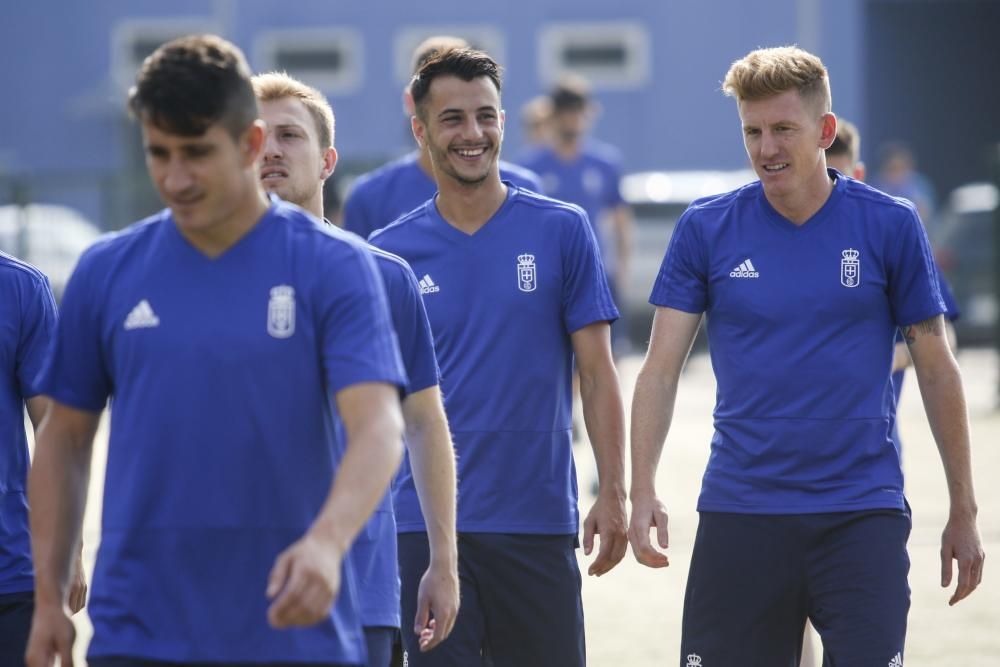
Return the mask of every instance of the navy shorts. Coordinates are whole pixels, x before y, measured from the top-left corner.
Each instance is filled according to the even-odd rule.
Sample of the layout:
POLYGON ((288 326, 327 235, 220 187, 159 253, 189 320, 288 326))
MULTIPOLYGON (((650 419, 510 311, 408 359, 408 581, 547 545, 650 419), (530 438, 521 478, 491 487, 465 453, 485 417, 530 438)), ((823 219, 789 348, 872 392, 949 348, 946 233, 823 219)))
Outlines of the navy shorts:
POLYGON ((34 609, 33 603, 34 595, 32 591, 0 595, 0 665, 24 665, 24 657, 34 609))
POLYGON ((575 552, 578 545, 576 535, 538 535, 475 533, 459 533, 458 546, 461 605, 454 629, 447 640, 429 652, 421 653, 413 630, 419 582, 429 564, 429 548, 426 533, 400 533, 398 537, 401 583, 402 635, 407 667, 583 667, 585 663, 585 645, 580 573, 575 552))
POLYGON ((398 629, 394 627, 380 626, 367 626, 363 627, 368 655, 367 667, 391 667, 393 663, 394 648, 398 635, 398 629))
POLYGON ((685 597, 680 665, 686 667, 693 665, 731 665, 773 667, 795 667, 799 664, 805 620, 809 618, 823 640, 825 667, 884 667, 902 662, 910 594, 907 578, 910 562, 905 548, 911 525, 909 512, 890 509, 804 515, 756 515, 701 512, 685 597))

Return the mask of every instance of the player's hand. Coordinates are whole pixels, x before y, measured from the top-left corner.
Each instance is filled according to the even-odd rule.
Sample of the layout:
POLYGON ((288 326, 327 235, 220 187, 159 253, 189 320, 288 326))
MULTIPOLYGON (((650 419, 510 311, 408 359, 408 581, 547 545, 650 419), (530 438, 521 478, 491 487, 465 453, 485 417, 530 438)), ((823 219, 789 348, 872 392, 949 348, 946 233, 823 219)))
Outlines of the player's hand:
POLYGON ((444 563, 432 563, 422 577, 418 588, 417 609, 414 625, 414 633, 419 636, 419 645, 421 652, 429 651, 446 639, 454 627, 460 604, 459 583, 456 558, 444 563))
POLYGON ((329 613, 340 587, 340 571, 342 555, 335 546, 311 532, 307 532, 303 537, 294 543, 277 557, 268 580, 266 595, 272 602, 268 610, 268 621, 274 627, 280 629, 296 626, 311 626, 323 620, 329 613))
POLYGON ((958 560, 958 578, 955 591, 949 601, 950 607, 971 594, 982 581, 985 556, 974 515, 959 515, 952 514, 942 534, 941 561, 941 586, 946 589, 952 582, 952 560, 958 560))
POLYGON ((668 516, 664 506, 654 494, 637 496, 632 498, 632 514, 629 526, 628 535, 634 556, 638 562, 652 568, 660 568, 669 566, 669 560, 666 554, 658 550, 651 544, 649 533, 651 528, 656 528, 657 542, 661 549, 667 549, 669 545, 668 530, 668 516))
POLYGON ((626 531, 627 520, 624 492, 606 489, 602 487, 599 491, 597 499, 584 521, 584 553, 589 556, 593 552, 595 534, 600 534, 600 546, 597 556, 588 569, 588 575, 601 576, 614 568, 624 557, 628 543, 626 531))
POLYGON ((63 667, 73 667, 72 649, 75 638, 75 630, 67 609, 61 605, 41 605, 35 607, 25 658, 26 667, 53 667, 58 656, 63 667))
POLYGON ((76 559, 71 577, 72 578, 68 601, 68 605, 73 614, 78 612, 86 605, 87 594, 88 588, 82 560, 82 550, 76 559))

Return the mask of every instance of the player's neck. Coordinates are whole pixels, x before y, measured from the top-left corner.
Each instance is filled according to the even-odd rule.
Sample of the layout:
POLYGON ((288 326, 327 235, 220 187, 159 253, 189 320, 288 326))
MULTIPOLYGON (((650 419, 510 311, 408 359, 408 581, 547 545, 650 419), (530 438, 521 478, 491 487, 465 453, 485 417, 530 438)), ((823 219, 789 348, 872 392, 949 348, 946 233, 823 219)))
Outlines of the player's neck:
POLYGON ((552 145, 555 152, 563 161, 571 161, 579 156, 581 148, 581 143, 576 140, 565 142, 556 140, 552 145))
POLYGON ((474 185, 464 184, 449 178, 447 182, 443 181, 438 184, 439 190, 435 203, 439 212, 446 222, 467 234, 473 234, 489 221, 506 200, 508 187, 501 182, 498 171, 494 170, 486 180, 474 185))
POLYGON ((200 252, 210 258, 218 257, 238 242, 258 224, 270 206, 270 201, 254 175, 254 178, 246 183, 246 192, 235 200, 241 202, 224 217, 209 225, 194 229, 186 229, 178 224, 178 230, 185 239, 200 252))
POLYGON ((796 225, 802 225, 812 218, 825 204, 832 193, 834 186, 834 182, 827 172, 824 165, 822 169, 802 187, 795 190, 785 195, 777 196, 769 194, 765 191, 765 195, 773 208, 786 219, 796 225))

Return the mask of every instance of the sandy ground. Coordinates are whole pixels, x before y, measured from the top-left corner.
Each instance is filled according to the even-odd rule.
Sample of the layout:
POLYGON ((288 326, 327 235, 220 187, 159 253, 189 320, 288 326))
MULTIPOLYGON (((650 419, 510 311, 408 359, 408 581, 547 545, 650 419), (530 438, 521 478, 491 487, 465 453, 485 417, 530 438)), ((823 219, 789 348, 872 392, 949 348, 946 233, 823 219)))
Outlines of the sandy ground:
MULTIPOLYGON (((638 565, 629 553, 617 568, 601 578, 584 577, 584 598, 589 664, 598 667, 658 667, 678 664, 679 638, 683 593, 697 519, 695 504, 708 451, 715 386, 707 356, 692 357, 681 384, 673 426, 657 476, 658 490, 670 513, 670 568, 655 571, 638 565)), ((905 664, 909 667, 953 666, 970 667, 1000 666, 1000 581, 988 558, 984 583, 970 598, 954 607, 947 607, 948 592, 939 588, 939 537, 948 513, 947 495, 940 461, 927 425, 914 378, 910 377, 901 402, 900 415, 908 495, 915 517, 910 541, 912 602, 905 664)), ((992 350, 964 350, 959 354, 972 423, 975 474, 979 506, 979 523, 986 551, 995 559, 1000 552, 1000 414, 997 408, 998 358, 992 350)), ((91 571, 99 542, 99 522, 107 425, 103 425, 96 444, 90 496, 85 523, 85 562, 91 571)), ((582 448, 577 451, 583 501, 582 514, 590 507, 587 492, 594 473, 590 455, 582 448)), ((627 406, 641 359, 628 357, 620 363, 620 372, 627 406)), ((85 611, 77 615, 78 636, 76 651, 81 665, 91 630, 85 611)), ((587 563, 581 552, 581 568, 585 571, 587 563)))

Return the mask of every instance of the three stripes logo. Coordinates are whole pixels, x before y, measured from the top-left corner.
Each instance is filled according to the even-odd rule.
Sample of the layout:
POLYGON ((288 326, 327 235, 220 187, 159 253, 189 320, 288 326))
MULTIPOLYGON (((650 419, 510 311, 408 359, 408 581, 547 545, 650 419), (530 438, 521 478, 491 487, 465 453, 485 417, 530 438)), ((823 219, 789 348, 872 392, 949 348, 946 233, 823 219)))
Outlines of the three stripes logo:
POLYGON ((731 271, 729 275, 732 278, 759 278, 759 273, 754 266, 749 258, 731 271))
POLYGON ((440 292, 440 288, 427 273, 425 276, 418 281, 421 293, 423 295, 440 292))

